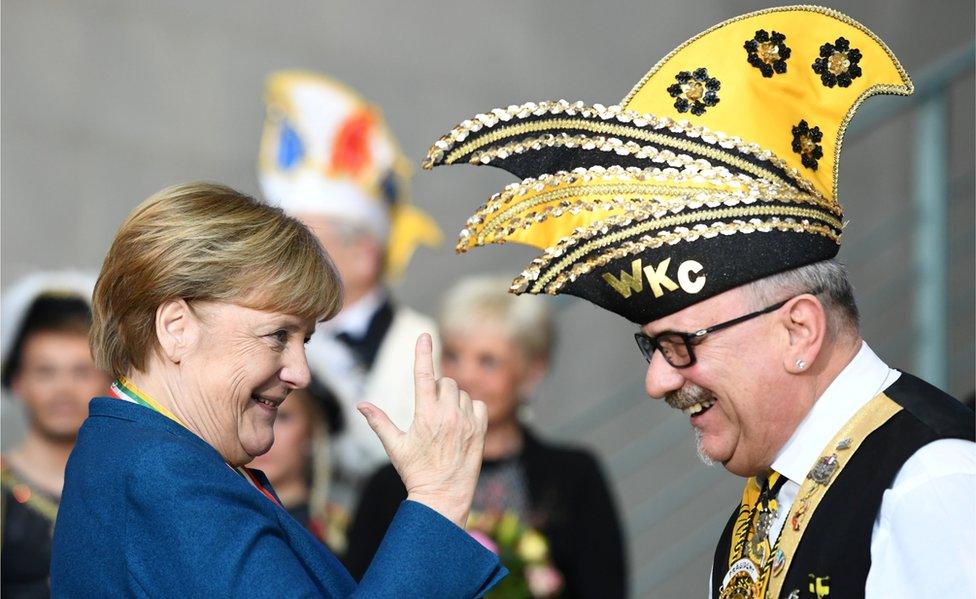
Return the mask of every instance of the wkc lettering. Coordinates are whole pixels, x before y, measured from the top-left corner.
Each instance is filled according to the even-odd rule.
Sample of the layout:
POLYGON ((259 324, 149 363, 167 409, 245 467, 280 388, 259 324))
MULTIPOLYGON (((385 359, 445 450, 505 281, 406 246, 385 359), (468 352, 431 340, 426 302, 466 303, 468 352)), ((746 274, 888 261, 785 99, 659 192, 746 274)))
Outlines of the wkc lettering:
POLYGON ((632 293, 641 293, 643 289, 645 276, 653 294, 657 299, 667 292, 672 292, 680 288, 687 293, 696 294, 702 290, 706 282, 706 275, 702 273, 704 266, 695 260, 684 260, 678 267, 676 276, 677 282, 669 277, 668 272, 671 261, 670 257, 658 263, 656 267, 652 264, 642 268, 641 258, 633 260, 630 273, 621 270, 619 279, 610 273, 603 273, 603 278, 610 286, 625 298, 629 298, 632 293))

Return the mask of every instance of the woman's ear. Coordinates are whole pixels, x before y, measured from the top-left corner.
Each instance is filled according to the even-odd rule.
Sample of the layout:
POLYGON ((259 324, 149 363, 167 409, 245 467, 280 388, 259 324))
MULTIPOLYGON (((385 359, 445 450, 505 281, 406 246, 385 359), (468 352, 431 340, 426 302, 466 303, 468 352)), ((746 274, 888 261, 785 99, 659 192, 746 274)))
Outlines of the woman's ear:
POLYGON ((827 334, 827 319, 824 307, 814 295, 808 294, 803 294, 791 300, 787 305, 787 310, 782 321, 785 325, 788 337, 788 347, 783 359, 783 366, 788 372, 799 374, 809 369, 817 359, 827 334))
POLYGON ((548 364, 543 358, 538 358, 528 362, 527 370, 519 389, 522 398, 527 398, 531 396, 539 384, 544 379, 548 369, 548 364))
POLYGON ((194 344, 199 328, 199 321, 193 313, 186 301, 182 299, 174 299, 163 302, 156 310, 155 325, 155 330, 161 354, 165 359, 173 363, 180 363, 187 351, 194 344))

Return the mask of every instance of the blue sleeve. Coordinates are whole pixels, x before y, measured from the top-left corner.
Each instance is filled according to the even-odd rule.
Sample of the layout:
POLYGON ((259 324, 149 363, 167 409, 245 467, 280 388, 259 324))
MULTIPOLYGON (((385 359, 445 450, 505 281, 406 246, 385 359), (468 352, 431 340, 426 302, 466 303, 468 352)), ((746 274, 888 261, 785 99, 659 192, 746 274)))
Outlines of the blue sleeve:
POLYGON ((397 597, 470 598, 482 596, 503 578, 507 573, 495 554, 485 548, 462 529, 425 505, 411 501, 404 501, 397 512, 371 564, 355 592, 354 597, 397 597))
POLYGON ((324 591, 310 577, 286 540, 271 508, 279 509, 252 488, 236 483, 237 474, 225 466, 178 449, 154 448, 160 450, 139 460, 139 469, 130 473, 126 482, 127 512, 124 517, 123 554, 118 557, 125 562, 126 586, 137 596, 252 597, 321 597, 324 591))
POLYGON ((290 597, 480 597, 506 574, 496 556, 448 520, 420 503, 404 501, 395 517, 372 564, 358 587, 336 558, 305 535, 289 535, 278 520, 280 508, 245 483, 226 465, 205 459, 209 456, 156 447, 152 453, 142 457, 126 482, 127 504, 124 520, 123 553, 127 589, 135 596, 290 597))

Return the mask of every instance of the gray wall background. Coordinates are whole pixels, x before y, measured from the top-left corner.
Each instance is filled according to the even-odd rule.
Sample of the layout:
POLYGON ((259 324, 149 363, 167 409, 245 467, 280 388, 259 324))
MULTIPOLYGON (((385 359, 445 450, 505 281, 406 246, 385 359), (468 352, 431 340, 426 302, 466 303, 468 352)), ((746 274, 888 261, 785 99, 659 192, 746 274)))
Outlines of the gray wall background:
MULTIPOLYGON (((166 185, 197 179, 215 180, 257 194, 254 168, 263 114, 261 95, 265 74, 281 68, 305 67, 338 77, 382 107, 405 152, 419 163, 430 143, 457 122, 477 112, 522 101, 560 98, 616 104, 657 60, 686 39, 720 20, 770 5, 758 1, 638 2, 377 2, 223 1, 5 0, 0 24, 2 161, 0 220, 0 282, 4 287, 33 268, 97 268, 121 220, 141 200, 166 185)), ((536 425, 544 434, 593 446, 607 464, 627 525, 636 596, 680 597, 704 595, 713 539, 741 490, 740 480, 697 464, 687 423, 641 393, 643 361, 632 346, 628 322, 569 299, 560 304, 561 340, 552 372, 536 401, 536 425)), ((911 370, 913 332, 907 329, 913 298, 910 203, 913 124, 910 111, 845 144, 839 192, 849 223, 840 257, 848 263, 862 303, 865 337, 891 365, 911 370)), ((419 250, 396 294, 405 303, 431 312, 441 292, 459 275, 487 271, 516 275, 534 252, 517 246, 482 248, 459 258, 451 250, 453 236, 474 208, 512 179, 502 171, 456 167, 414 177, 414 202, 434 214, 450 242, 438 250, 419 250)), ((974 329, 973 77, 970 73, 951 87, 950 218, 950 391, 959 395, 973 389, 974 329)), ((971 1, 848 0, 829 4, 867 25, 887 43, 914 76, 940 57, 972 42, 975 7, 971 1)), ((3 400, 3 447, 19 436, 16 403, 3 400)), ((906 100, 874 99, 865 104, 906 100)))

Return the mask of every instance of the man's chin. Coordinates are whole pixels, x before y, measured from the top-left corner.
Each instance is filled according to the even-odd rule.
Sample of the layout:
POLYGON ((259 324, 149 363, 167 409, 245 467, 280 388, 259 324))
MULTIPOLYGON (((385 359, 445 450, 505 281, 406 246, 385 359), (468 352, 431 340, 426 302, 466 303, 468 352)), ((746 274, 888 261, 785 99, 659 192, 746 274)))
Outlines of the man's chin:
POLYGON ((746 478, 757 476, 766 472, 769 468, 756 467, 755 465, 745 464, 740 461, 736 461, 730 458, 721 462, 723 466, 728 472, 739 477, 746 478))
POLYGON ((696 444, 696 448, 698 456, 702 463, 709 467, 714 465, 716 461, 705 448, 704 444, 703 435, 700 429, 695 428, 696 444))

